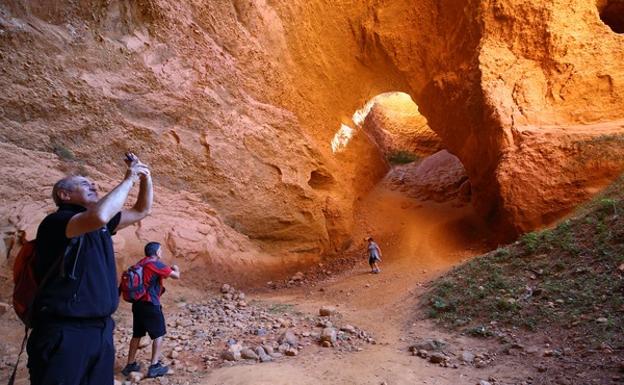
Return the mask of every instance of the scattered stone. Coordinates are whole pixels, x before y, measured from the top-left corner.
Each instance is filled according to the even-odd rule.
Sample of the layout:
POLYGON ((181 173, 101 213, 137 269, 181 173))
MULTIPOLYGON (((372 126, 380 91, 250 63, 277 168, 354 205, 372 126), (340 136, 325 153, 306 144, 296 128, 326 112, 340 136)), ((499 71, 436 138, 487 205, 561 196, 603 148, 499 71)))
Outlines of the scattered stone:
POLYGON ((491 385, 491 383, 485 380, 481 380, 475 385, 491 385))
POLYGON ((322 341, 321 344, 321 346, 327 348, 332 347, 332 346, 331 342, 327 341, 322 341))
POLYGON ((444 340, 438 339, 427 339, 410 346, 409 350, 413 352, 414 351, 422 350, 431 351, 440 351, 445 348, 447 344, 444 340))
POLYGON ((330 319, 324 318, 320 319, 319 320, 317 323, 317 326, 324 328, 328 327, 332 327, 333 325, 331 321, 328 320, 330 319))
POLYGON ((463 351, 462 354, 462 361, 468 363, 473 363, 475 359, 475 355, 471 352, 467 351, 463 351))
POLYGON ((295 348, 298 344, 298 339, 297 337, 291 329, 288 329, 279 337, 278 342, 281 344, 287 344, 295 348))
POLYGON ((248 348, 243 348, 240 353, 242 358, 244 359, 259 360, 259 356, 252 350, 248 348))
POLYGON ((351 325, 345 325, 339 330, 352 334, 356 334, 357 332, 355 328, 351 325))
POLYGON ((241 360, 241 353, 238 351, 233 351, 227 350, 223 352, 221 356, 224 360, 231 361, 236 361, 241 360))
POLYGON ((296 273, 291 277, 291 280, 296 282, 303 281, 304 277, 304 274, 300 271, 296 273))
POLYGON ((178 352, 174 350, 172 350, 169 354, 169 358, 174 359, 178 358, 179 356, 179 352, 178 352))
POLYGON ((128 375, 128 379, 133 383, 137 383, 142 380, 144 376, 143 373, 139 372, 132 372, 128 375))
POLYGON ((321 342, 325 342, 326 341, 330 342, 332 346, 335 346, 337 338, 337 334, 336 330, 332 327, 326 327, 328 328, 324 328, 321 334, 320 338, 321 342))
POLYGON ((285 351, 285 355, 288 356, 297 356, 298 354, 298 350, 296 348, 292 347, 289 348, 289 349, 285 351))
MULTIPOLYGON (((227 350, 222 353, 222 358, 229 361, 237 361, 241 359, 241 351, 243 348, 241 344, 239 343, 233 342, 235 343, 229 343, 229 346, 227 350)), ((234 341, 229 341, 232 342, 234 341)))
POLYGON ((226 294, 224 293, 228 293, 232 291, 232 287, 228 284, 223 284, 221 288, 221 293, 226 294))
POLYGON ((259 357, 260 362, 267 362, 272 361, 272 358, 267 353, 262 346, 257 346, 255 350, 256 355, 259 357))
POLYGON ((596 319, 596 322, 599 323, 607 323, 608 321, 609 320, 605 317, 600 317, 596 319))
POLYGON ((272 346, 265 344, 263 344, 262 347, 266 352, 267 354, 272 355, 270 354, 274 353, 274 348, 272 346))
POLYGON ((443 363, 447 361, 447 357, 443 354, 438 352, 433 352, 429 357, 429 361, 432 363, 436 364, 443 363))
POLYGON ((331 316, 337 313, 337 311, 335 307, 329 306, 324 306, 319 309, 319 315, 322 316, 331 316))

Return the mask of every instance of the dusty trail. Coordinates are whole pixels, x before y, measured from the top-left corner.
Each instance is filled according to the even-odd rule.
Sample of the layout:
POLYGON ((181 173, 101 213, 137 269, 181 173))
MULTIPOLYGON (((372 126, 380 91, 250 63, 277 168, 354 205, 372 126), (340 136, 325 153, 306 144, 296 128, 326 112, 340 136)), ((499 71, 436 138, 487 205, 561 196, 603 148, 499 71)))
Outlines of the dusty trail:
POLYGON ((370 275, 365 256, 356 268, 331 282, 321 283, 322 291, 318 287, 283 290, 278 293, 259 295, 263 300, 293 304, 300 310, 316 315, 321 305, 335 305, 339 310, 343 321, 357 325, 372 333, 378 342, 357 353, 342 353, 318 347, 306 348, 297 359, 252 366, 241 365, 214 370, 203 380, 205 384, 383 384, 475 384, 479 379, 496 378, 522 378, 522 369, 499 365, 483 369, 462 366, 458 369, 442 368, 410 355, 407 350, 414 338, 443 338, 457 346, 468 346, 472 349, 487 349, 486 343, 441 334, 426 321, 418 320, 415 309, 423 284, 466 258, 483 250, 486 233, 469 206, 456 207, 451 203, 440 204, 419 202, 391 190, 384 184, 380 184, 359 206, 359 221, 356 236, 362 239, 367 233, 375 236, 383 251, 382 274, 370 275))

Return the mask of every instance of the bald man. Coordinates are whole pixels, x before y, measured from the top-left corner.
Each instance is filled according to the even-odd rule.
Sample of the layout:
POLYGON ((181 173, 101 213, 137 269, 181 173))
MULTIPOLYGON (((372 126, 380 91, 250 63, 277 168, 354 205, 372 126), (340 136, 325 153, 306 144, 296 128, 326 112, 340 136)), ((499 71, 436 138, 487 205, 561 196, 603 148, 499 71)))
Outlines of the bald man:
POLYGON ((52 196, 59 209, 42 220, 37 232, 35 272, 39 279, 50 273, 50 278, 42 289, 33 306, 34 323, 33 330, 27 345, 30 380, 32 385, 49 384, 80 385, 113 384, 114 350, 112 334, 114 325, 111 316, 117 308, 119 299, 116 268, 111 237, 116 231, 139 221, 149 214, 153 200, 153 192, 150 169, 129 152, 126 156, 127 167, 124 179, 107 194, 100 198, 95 184, 85 176, 68 176, 58 181, 53 187, 52 196), (136 181, 140 182, 137 201, 131 209, 122 209, 136 181), (61 257, 61 263, 54 264, 61 257))

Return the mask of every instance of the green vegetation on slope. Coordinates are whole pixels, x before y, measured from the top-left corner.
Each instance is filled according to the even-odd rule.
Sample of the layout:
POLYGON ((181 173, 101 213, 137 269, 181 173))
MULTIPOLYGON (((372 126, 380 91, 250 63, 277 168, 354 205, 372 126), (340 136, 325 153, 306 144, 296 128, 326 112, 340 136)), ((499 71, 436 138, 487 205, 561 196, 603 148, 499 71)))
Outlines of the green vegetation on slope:
POLYGON ((492 327, 511 327, 530 331, 551 327, 561 328, 572 334, 582 335, 593 345, 605 343, 617 346, 624 345, 624 264, 624 178, 621 178, 600 196, 579 209, 574 217, 564 221, 555 228, 529 233, 513 244, 476 258, 454 270, 436 282, 425 298, 424 304, 429 316, 449 328, 460 329, 472 335, 487 336, 492 334, 492 327))
POLYGON ((387 157, 388 162, 392 164, 407 164, 419 160, 420 158, 418 155, 408 151, 401 150, 399 151, 393 151, 388 154, 387 157))

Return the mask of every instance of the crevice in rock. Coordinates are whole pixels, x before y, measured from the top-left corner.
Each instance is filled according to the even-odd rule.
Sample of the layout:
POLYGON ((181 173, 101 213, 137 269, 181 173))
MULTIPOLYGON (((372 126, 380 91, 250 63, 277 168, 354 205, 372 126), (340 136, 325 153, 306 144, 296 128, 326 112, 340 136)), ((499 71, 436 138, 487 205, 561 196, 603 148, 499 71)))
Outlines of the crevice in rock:
POLYGON ((313 189, 320 190, 325 190, 330 188, 334 184, 334 180, 332 176, 327 173, 320 170, 315 170, 311 172, 308 183, 313 189))
POLYGON ((608 0, 599 5, 599 11, 600 19, 615 32, 619 34, 624 34, 624 1, 618 0, 608 0))

